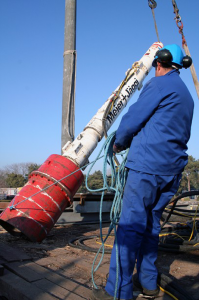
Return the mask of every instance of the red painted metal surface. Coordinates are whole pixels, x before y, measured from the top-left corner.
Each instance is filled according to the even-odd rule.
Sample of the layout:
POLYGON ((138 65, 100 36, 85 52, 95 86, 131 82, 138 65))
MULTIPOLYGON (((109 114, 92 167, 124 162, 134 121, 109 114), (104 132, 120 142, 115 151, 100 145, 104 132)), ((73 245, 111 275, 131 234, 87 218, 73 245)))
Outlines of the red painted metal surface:
POLYGON ((27 183, 20 191, 10 203, 10 205, 4 210, 0 216, 0 223, 6 230, 12 234, 16 234, 16 228, 32 241, 39 242, 43 240, 52 228, 66 207, 70 206, 73 197, 82 183, 84 178, 82 173, 74 163, 68 159, 62 156, 53 154, 48 158, 38 170, 39 171, 32 172, 27 183), (11 209, 13 205, 14 209, 11 209))

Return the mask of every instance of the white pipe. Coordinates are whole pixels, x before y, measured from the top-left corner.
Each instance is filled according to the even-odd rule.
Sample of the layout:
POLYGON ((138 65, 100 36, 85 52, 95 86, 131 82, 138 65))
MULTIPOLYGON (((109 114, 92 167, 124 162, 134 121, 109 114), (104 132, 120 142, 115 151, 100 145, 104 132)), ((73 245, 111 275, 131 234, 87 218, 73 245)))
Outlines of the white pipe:
POLYGON ((152 67, 152 63, 155 55, 157 51, 163 47, 163 43, 157 42, 150 47, 144 55, 138 62, 134 63, 131 69, 127 71, 128 75, 128 81, 121 87, 120 84, 107 100, 90 121, 81 133, 77 137, 72 143, 68 142, 63 148, 63 155, 74 162, 78 167, 82 167, 88 162, 88 158, 94 150, 99 142, 102 138, 104 134, 102 124, 104 113, 111 100, 120 88, 121 88, 119 95, 114 104, 107 117, 106 123, 106 130, 108 131, 112 125, 129 101, 132 96, 136 90, 141 88, 143 81, 150 71, 152 67))

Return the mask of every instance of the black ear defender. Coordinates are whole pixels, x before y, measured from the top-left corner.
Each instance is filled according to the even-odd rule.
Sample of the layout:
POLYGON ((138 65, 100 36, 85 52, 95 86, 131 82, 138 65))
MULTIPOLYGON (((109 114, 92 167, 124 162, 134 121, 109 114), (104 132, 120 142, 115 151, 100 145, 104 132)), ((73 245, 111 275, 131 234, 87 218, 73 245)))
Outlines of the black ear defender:
POLYGON ((183 57, 183 62, 182 60, 183 66, 183 68, 187 69, 188 68, 192 65, 192 58, 189 56, 187 55, 183 57))
POLYGON ((165 49, 161 50, 160 50, 156 53, 157 59, 158 60, 161 62, 167 63, 171 63, 173 58, 171 52, 169 50, 165 49))
POLYGON ((192 59, 190 56, 186 55, 184 56, 182 51, 180 47, 174 44, 173 45, 169 45, 162 49, 157 51, 156 53, 153 61, 152 64, 153 67, 156 67, 157 62, 163 63, 167 65, 175 67, 178 69, 185 68, 185 69, 189 68, 192 64, 192 59))

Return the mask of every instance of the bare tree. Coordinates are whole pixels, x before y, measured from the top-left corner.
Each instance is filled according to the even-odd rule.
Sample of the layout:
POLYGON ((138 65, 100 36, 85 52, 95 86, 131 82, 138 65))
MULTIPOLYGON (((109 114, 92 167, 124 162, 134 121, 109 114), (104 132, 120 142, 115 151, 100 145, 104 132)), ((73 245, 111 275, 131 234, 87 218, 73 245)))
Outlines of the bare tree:
POLYGON ((6 178, 6 174, 4 170, 0 169, 0 188, 6 188, 7 186, 6 178))
POLYGON ((14 176, 19 179, 20 178, 21 180, 22 176, 26 182, 28 180, 28 176, 32 171, 36 170, 41 166, 36 164, 36 163, 29 162, 27 163, 21 163, 11 164, 4 167, 4 169, 0 169, 0 188, 5 188, 10 186, 10 179, 14 176), (9 181, 9 185, 8 183, 9 181))
POLYGON ((8 174, 12 173, 19 174, 23 176, 24 176, 29 173, 29 169, 30 165, 34 165, 36 163, 28 162, 26 163, 17 163, 8 165, 3 169, 6 171, 4 172, 8 174))

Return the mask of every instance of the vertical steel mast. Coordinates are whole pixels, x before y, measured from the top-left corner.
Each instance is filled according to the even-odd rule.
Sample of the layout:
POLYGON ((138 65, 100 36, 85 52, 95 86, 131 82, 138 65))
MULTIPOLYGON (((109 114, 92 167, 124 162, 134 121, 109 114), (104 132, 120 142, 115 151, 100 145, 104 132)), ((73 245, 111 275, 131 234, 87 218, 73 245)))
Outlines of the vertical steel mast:
POLYGON ((63 72, 63 85, 62 108, 62 128, 61 145, 61 149, 68 141, 71 142, 74 140, 74 117, 75 99, 76 65, 76 0, 65 0, 65 22, 64 45, 64 55, 63 72))

